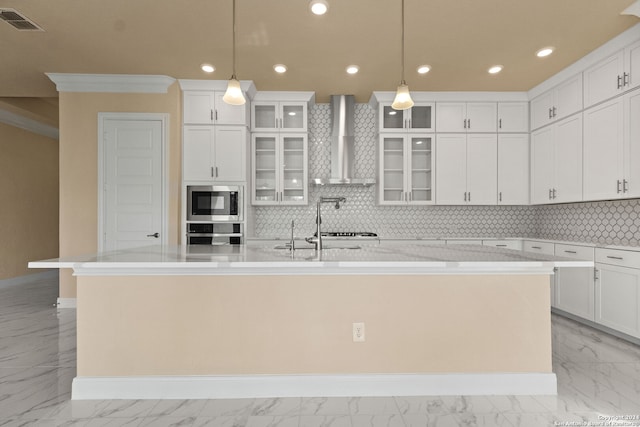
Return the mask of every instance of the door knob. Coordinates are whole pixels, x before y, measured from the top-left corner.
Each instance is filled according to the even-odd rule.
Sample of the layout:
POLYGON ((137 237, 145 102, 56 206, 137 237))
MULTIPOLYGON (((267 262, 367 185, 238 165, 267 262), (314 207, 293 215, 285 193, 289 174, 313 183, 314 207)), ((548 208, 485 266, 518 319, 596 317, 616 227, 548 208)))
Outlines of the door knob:
POLYGON ((159 234, 157 231, 156 233, 147 235, 147 237, 150 237, 159 238, 159 234))

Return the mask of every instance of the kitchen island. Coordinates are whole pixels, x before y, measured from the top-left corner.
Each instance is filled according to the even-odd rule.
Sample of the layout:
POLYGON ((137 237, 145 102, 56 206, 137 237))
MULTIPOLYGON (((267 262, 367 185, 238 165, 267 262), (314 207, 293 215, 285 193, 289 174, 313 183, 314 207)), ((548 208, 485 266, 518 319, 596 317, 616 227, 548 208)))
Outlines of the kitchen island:
POLYGON ((556 379, 551 368, 551 340, 549 279, 554 267, 585 267, 593 263, 477 245, 436 246, 415 244, 363 246, 359 249, 286 250, 265 243, 248 245, 151 247, 29 263, 32 268, 72 268, 77 278, 77 375, 73 384, 73 399, 212 398, 240 397, 489 394, 556 394, 556 379), (364 341, 355 341, 354 324, 364 323, 364 341))

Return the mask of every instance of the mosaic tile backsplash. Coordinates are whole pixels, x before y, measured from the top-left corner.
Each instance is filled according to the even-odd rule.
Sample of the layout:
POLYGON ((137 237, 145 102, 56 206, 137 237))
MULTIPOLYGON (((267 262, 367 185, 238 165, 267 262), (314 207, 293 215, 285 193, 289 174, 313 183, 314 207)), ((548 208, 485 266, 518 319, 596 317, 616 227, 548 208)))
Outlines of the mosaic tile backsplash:
MULTIPOLYGON (((308 206, 271 207, 252 207, 254 222, 254 236, 265 238, 285 238, 289 236, 291 220, 296 222, 296 237, 311 236, 315 230, 315 201, 321 196, 344 196, 347 200, 338 211, 328 204, 322 207, 323 231, 360 231, 375 232, 383 238, 477 237, 525 237, 634 246, 640 246, 640 200, 582 203, 545 206, 377 206, 376 201, 376 186, 326 186, 322 187, 310 186, 308 206)), ((329 104, 316 104, 309 110, 309 157, 310 177, 328 177, 330 173, 330 149, 331 117, 329 104)), ((355 104, 355 177, 376 178, 376 113, 368 104, 355 104)))

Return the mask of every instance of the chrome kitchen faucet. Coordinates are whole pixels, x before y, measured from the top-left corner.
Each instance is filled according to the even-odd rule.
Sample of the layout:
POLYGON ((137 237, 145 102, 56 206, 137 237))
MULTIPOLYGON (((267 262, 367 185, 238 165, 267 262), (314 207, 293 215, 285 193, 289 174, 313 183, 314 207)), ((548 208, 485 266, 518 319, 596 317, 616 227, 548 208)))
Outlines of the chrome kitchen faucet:
POLYGON ((321 214, 321 207, 322 203, 334 203, 335 210, 340 208, 340 203, 346 202, 346 197, 320 197, 317 202, 316 215, 316 236, 309 238, 304 239, 309 243, 314 243, 316 251, 321 251, 323 248, 322 242, 321 221, 322 223, 321 214))

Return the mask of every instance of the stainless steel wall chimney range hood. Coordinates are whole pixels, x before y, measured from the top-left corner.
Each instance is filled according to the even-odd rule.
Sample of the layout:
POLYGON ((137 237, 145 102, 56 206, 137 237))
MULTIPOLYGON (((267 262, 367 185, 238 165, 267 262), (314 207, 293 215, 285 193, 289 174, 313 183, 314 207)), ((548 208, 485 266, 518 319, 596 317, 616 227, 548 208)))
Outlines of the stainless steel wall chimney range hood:
POLYGON ((375 180, 371 178, 355 178, 352 176, 354 171, 355 143, 355 99, 353 95, 331 95, 331 102, 332 127, 331 144, 331 174, 330 178, 316 178, 311 181, 317 185, 371 185, 375 183, 375 180))

